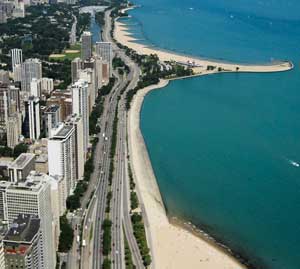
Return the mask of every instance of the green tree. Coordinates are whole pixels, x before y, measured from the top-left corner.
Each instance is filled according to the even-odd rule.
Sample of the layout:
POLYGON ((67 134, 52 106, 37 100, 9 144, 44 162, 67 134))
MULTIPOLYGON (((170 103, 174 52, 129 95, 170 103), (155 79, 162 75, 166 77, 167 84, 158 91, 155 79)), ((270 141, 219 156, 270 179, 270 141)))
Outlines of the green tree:
POLYGON ((59 239, 59 246, 58 248, 59 252, 67 252, 71 249, 73 242, 74 233, 73 230, 66 217, 66 215, 64 215, 60 217, 60 227, 61 231, 59 239))
POLYGON ((14 148, 13 153, 13 157, 16 158, 21 154, 24 153, 26 153, 28 149, 28 145, 24 143, 21 143, 17 145, 14 148))

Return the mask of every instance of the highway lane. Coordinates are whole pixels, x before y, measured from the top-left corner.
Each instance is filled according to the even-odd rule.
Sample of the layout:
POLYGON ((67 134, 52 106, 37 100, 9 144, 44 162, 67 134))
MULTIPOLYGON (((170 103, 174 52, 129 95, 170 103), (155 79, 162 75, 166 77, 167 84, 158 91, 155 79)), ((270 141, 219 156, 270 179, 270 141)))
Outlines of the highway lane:
MULTIPOLYGON (((127 166, 127 145, 126 141, 127 127, 127 113, 125 107, 125 93, 121 99, 119 107, 118 144, 117 151, 119 155, 118 161, 119 161, 120 166, 117 168, 121 170, 121 172, 117 171, 117 174, 121 174, 122 179, 121 180, 120 188, 122 188, 123 196, 119 194, 117 197, 117 203, 122 204, 122 220, 124 225, 124 229, 128 242, 131 251, 134 264, 139 268, 144 268, 142 258, 134 235, 130 216, 129 185, 127 166)), ((140 71, 139 67, 121 50, 113 43, 113 48, 117 51, 118 55, 129 67, 131 71, 132 76, 129 84, 126 90, 134 88, 136 86, 139 79, 140 71)), ((107 26, 103 32, 103 34, 107 41, 113 42, 110 36, 111 23, 110 12, 111 11, 107 11, 105 15, 105 22, 106 26, 107 26)), ((113 243, 119 242, 123 239, 119 236, 119 238, 114 240, 113 243)), ((122 235, 122 228, 120 225, 119 230, 122 235)), ((119 206, 117 216, 119 212, 121 206, 119 206)), ((111 254, 117 258, 114 252, 111 254)))

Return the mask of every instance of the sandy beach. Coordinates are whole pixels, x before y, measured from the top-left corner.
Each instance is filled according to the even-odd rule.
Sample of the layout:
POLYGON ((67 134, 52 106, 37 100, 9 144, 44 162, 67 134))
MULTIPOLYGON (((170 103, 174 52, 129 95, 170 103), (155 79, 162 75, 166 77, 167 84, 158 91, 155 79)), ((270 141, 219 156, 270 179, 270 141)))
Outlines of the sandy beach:
POLYGON ((233 258, 219 248, 179 226, 171 224, 168 219, 165 210, 160 193, 152 167, 140 128, 140 111, 145 95, 152 90, 164 87, 168 84, 168 80, 161 80, 159 84, 150 86, 139 91, 134 98, 128 116, 128 138, 131 164, 132 166, 139 196, 142 206, 145 210, 145 225, 153 259, 152 268, 163 269, 181 269, 185 268, 192 269, 233 269, 246 268, 233 258))
POLYGON ((190 56, 186 56, 178 54, 171 52, 164 51, 154 48, 146 46, 142 44, 136 43, 136 41, 128 31, 127 25, 116 20, 115 23, 114 36, 117 41, 122 44, 134 50, 139 54, 144 54, 148 55, 153 54, 157 54, 157 55, 161 61, 174 61, 185 64, 189 63, 193 63, 197 67, 193 68, 195 74, 212 73, 217 73, 219 68, 224 72, 237 72, 235 71, 244 72, 278 72, 287 71, 293 68, 293 64, 290 62, 284 62, 272 63, 261 65, 252 65, 242 64, 228 63, 215 60, 208 60, 190 56), (207 71, 207 66, 215 66, 216 68, 212 71, 207 71))

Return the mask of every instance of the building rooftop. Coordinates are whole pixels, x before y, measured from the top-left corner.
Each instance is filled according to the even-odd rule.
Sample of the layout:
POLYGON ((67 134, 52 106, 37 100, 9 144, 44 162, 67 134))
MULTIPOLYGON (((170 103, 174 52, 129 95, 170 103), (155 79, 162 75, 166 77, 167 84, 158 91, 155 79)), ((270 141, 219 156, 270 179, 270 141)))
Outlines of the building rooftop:
POLYGON ((35 154, 31 153, 22 153, 16 160, 11 163, 8 168, 15 169, 22 169, 30 162, 35 159, 35 154))
POLYGON ((55 134, 53 138, 64 138, 72 131, 73 127, 71 126, 70 126, 64 124, 62 128, 60 128, 56 134, 55 134))
POLYGON ((23 191, 38 192, 43 188, 44 184, 46 184, 45 176, 48 176, 45 174, 39 173, 33 170, 27 178, 25 182, 20 182, 12 183, 12 184, 8 186, 7 190, 8 192, 13 191, 23 191))
POLYGON ((19 214, 17 218, 13 222, 10 229, 8 231, 5 236, 3 240, 6 241, 22 243, 31 243, 36 235, 39 231, 40 227, 40 219, 36 216, 35 216, 28 214, 19 214))
POLYGON ((58 111, 60 107, 58 106, 60 105, 52 104, 54 105, 47 106, 47 107, 44 112, 45 113, 54 113, 58 111))

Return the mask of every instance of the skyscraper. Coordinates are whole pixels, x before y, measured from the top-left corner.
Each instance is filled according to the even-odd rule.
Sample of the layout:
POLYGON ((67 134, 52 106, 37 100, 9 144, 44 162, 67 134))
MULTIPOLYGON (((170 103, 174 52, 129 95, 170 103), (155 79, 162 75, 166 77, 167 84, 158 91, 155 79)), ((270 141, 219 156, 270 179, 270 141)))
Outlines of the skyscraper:
POLYGON ((111 42, 96 42, 96 55, 100 56, 104 62, 107 62, 109 66, 109 75, 111 78, 112 74, 112 61, 113 57, 112 46, 111 42))
POLYGON ((35 59, 31 58, 29 59, 27 59, 22 65, 22 74, 21 87, 23 91, 31 92, 30 91, 30 85, 33 78, 37 79, 41 79, 42 77, 42 64, 40 60, 39 59, 35 59))
POLYGON ((40 219, 41 241, 41 252, 40 256, 41 260, 41 268, 55 268, 56 258, 53 236, 53 225, 52 227, 53 217, 51 203, 51 191, 49 182, 32 178, 33 179, 28 178, 25 182, 20 182, 15 184, 11 184, 6 190, 7 212, 8 220, 10 224, 21 214, 37 215, 40 219))
POLYGON ((94 68, 88 68, 81 70, 79 73, 79 78, 87 82, 88 84, 88 101, 89 113, 91 113, 94 105, 95 104, 96 94, 96 85, 95 72, 94 68))
POLYGON ((89 59, 92 55, 92 36, 91 32, 84 31, 82 35, 82 44, 81 55, 81 59, 84 60, 89 59))
POLYGON ((73 59, 71 63, 71 71, 72 83, 75 83, 78 79, 79 78, 78 73, 82 68, 82 60, 78 57, 74 59, 73 59))
POLYGON ((85 160, 87 154, 89 139, 89 111, 88 100, 89 96, 88 89, 88 82, 84 80, 81 79, 72 85, 72 110, 73 114, 76 114, 82 117, 83 123, 83 130, 84 148, 85 160))
POLYGON ((22 49, 12 49, 11 51, 12 67, 13 69, 14 67, 14 66, 18 64, 22 64, 23 62, 22 53, 22 49))
POLYGON ((12 68, 14 81, 21 81, 21 65, 23 62, 22 54, 22 50, 20 49, 13 49, 11 50, 12 68))
POLYGON ((39 97, 40 99, 41 95, 41 79, 38 79, 34 78, 31 80, 30 87, 30 95, 34 96, 35 97, 39 97))
POLYGON ((30 96, 25 102, 25 117, 23 122, 22 131, 23 134, 26 138, 30 138, 32 140, 37 140, 40 136, 40 111, 39 98, 33 97, 35 96, 30 96))
POLYGON ((22 118, 21 113, 16 112, 14 113, 8 117, 7 128, 7 146, 11 148, 14 148, 19 142, 19 138, 21 134, 21 124, 22 118))
POLYGON ((73 193, 77 181, 76 177, 77 173, 76 168, 76 147, 75 143, 76 139, 75 134, 75 130, 74 126, 68 125, 62 123, 54 132, 48 142, 48 157, 49 175, 54 176, 60 176, 65 178, 66 182, 67 194, 69 195, 73 193))
POLYGON ((60 106, 56 104, 48 106, 47 107, 44 112, 44 126, 46 133, 46 134, 49 138, 50 136, 51 129, 56 128, 61 121, 60 114, 60 106))
POLYGON ((76 178, 80 180, 83 179, 84 171, 85 156, 84 147, 84 142, 83 131, 84 133, 83 126, 83 121, 81 116, 78 116, 74 114, 75 115, 73 115, 67 119, 66 124, 74 126, 75 130, 75 138, 76 152, 75 156, 76 162, 76 171, 77 173, 76 178))

